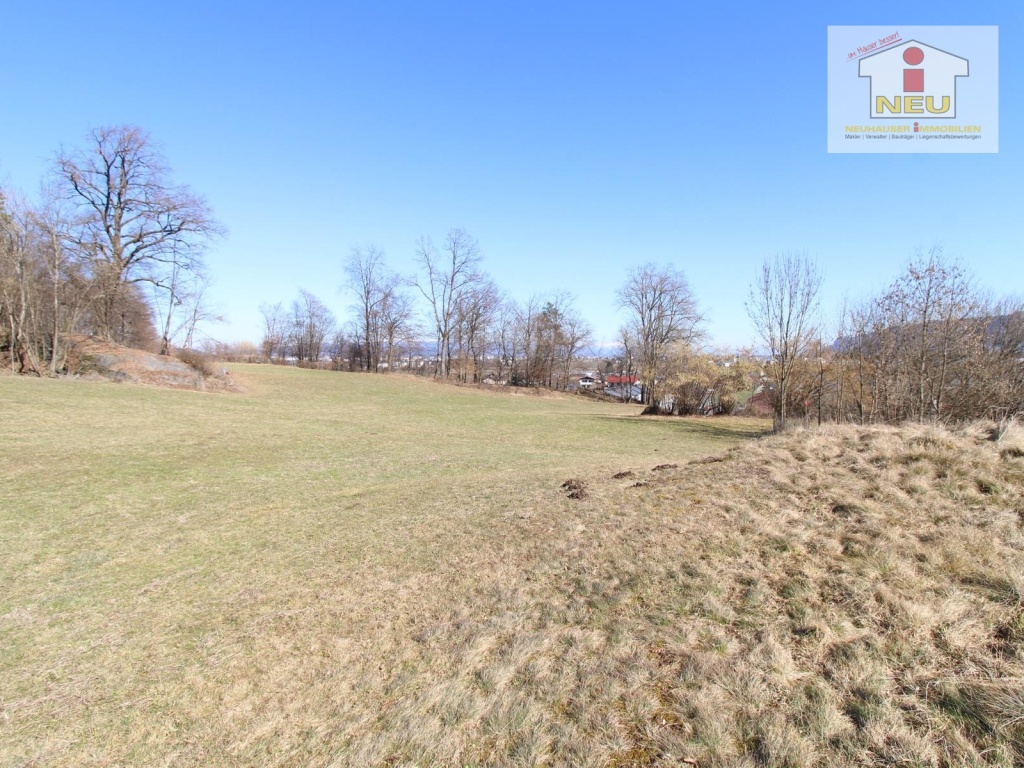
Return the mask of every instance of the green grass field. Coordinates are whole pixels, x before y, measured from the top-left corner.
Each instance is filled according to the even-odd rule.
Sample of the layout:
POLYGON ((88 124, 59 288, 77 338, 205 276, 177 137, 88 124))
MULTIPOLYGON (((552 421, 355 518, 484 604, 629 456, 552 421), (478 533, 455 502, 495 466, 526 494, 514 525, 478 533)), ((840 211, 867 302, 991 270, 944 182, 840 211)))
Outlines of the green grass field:
MULTIPOLYGON (((516 694, 484 704, 489 692, 507 692, 534 650, 515 647, 521 623, 565 622, 565 608, 537 595, 529 576, 551 553, 548 547, 584 505, 601 508, 601 497, 571 501, 558 485, 568 478, 591 480, 721 451, 764 430, 763 421, 640 419, 636 409, 572 397, 459 389, 424 380, 253 366, 231 366, 242 393, 211 394, 89 382, 0 377, 0 466, 0 765, 373 765, 535 762, 554 748, 531 740, 531 723, 544 714, 516 694), (474 658, 478 663, 477 699, 450 688, 474 658)), ((561 756, 611 755, 618 737, 593 750, 593 724, 580 723, 561 756)))

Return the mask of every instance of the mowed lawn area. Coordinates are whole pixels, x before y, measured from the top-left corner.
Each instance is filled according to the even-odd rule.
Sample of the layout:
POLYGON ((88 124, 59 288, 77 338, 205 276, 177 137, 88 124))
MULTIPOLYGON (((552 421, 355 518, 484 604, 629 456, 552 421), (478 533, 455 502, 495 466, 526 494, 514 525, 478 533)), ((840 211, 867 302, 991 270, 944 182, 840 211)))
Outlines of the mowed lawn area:
POLYGON ((559 576, 585 548, 603 546, 594 524, 628 502, 631 485, 652 476, 652 467, 721 452, 764 431, 757 420, 640 418, 638 408, 571 396, 483 391, 410 378, 232 365, 239 393, 201 393, 82 381, 0 377, 0 765, 351 765, 610 764, 630 750, 629 732, 614 726, 623 716, 584 689, 617 676, 614 649, 633 646, 578 612, 606 610, 584 575, 559 576), (560 485, 570 478, 586 484, 583 499, 570 499, 560 485), (576 674, 587 665, 609 668, 591 679, 576 674), (613 481, 610 476, 628 469, 636 476, 613 481))

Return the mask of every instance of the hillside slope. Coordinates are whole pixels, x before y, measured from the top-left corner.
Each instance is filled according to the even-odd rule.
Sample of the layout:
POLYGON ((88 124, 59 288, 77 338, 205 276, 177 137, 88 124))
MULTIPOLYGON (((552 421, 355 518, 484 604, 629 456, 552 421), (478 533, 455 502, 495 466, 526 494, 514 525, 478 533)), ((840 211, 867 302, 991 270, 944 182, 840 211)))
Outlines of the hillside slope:
POLYGON ((792 434, 742 445, 715 459, 569 483, 572 498, 563 507, 516 520, 496 562, 477 569, 472 595, 456 598, 433 621, 426 610, 409 639, 394 637, 378 714, 352 741, 353 764, 532 764, 705 766, 1024 765, 1024 443, 993 444, 982 432, 956 434, 923 428, 848 427, 792 434))
POLYGON ((611 760, 615 764, 672 764, 685 757, 704 765, 1024 765, 1024 443, 1009 438, 997 445, 979 431, 952 434, 937 430, 846 427, 792 434, 733 449, 719 462, 681 467, 638 489, 628 520, 609 531, 602 547, 615 549, 618 568, 586 566, 582 571, 603 600, 626 601, 643 616, 635 660, 622 673, 640 684, 622 699, 631 746, 611 760), (623 595, 622 583, 637 583, 623 595))

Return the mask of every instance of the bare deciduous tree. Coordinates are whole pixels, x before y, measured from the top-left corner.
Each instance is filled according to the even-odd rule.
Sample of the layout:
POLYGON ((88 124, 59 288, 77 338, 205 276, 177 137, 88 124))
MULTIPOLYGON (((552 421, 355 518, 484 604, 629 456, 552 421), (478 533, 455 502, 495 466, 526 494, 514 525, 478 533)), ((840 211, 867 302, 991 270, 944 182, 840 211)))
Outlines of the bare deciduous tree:
POLYGON ((429 237, 421 237, 417 245, 417 259, 424 272, 413 282, 429 303, 432 324, 436 339, 437 359, 435 375, 448 377, 451 366, 451 338, 459 302, 469 288, 481 278, 478 269, 482 255, 477 241, 461 228, 453 228, 448 231, 442 248, 438 250, 429 237))
POLYGON ((55 374, 64 367, 64 337, 74 329, 89 298, 88 280, 80 267, 63 247, 60 235, 62 223, 59 210, 46 201, 44 207, 34 208, 22 201, 7 203, 4 195, 0 193, 0 315, 4 319, 0 333, 0 349, 8 353, 13 370, 24 373, 55 374))
POLYGON ((938 246, 924 253, 918 253, 884 293, 847 314, 833 365, 836 419, 850 418, 863 422, 881 420, 896 423, 903 421, 950 421, 993 416, 996 411, 1014 413, 1024 406, 1024 317, 1020 302, 1012 299, 995 300, 978 292, 961 264, 945 260, 938 246))
POLYGON ((286 317, 280 301, 274 304, 262 303, 259 307, 259 311, 263 319, 263 332, 261 342, 261 352, 267 362, 273 362, 275 356, 283 356, 286 339, 286 317))
POLYGON ((908 404, 899 406, 901 413, 909 409, 919 422, 943 414, 944 399, 949 393, 951 377, 957 362, 966 350, 962 348, 964 326, 967 320, 978 315, 978 299, 964 270, 957 263, 946 263, 938 246, 933 248, 926 254, 919 254, 877 303, 882 317, 887 318, 887 329, 881 332, 899 335, 898 345, 891 350, 891 358, 903 362, 908 404))
POLYGON ((593 329, 572 304, 572 297, 567 297, 569 303, 563 308, 560 338, 561 344, 559 352, 559 358, 561 365, 561 380, 563 388, 568 386, 573 367, 575 366, 586 348, 593 342, 593 329))
POLYGON ((787 388, 794 365, 804 354, 815 335, 814 321, 822 278, 816 264, 805 254, 786 253, 765 259, 756 282, 751 286, 746 306, 748 313, 770 356, 769 366, 776 389, 775 398, 775 430, 785 430, 788 392, 787 388))
POLYGON ((30 327, 30 310, 36 302, 34 294, 38 283, 31 278, 35 262, 31 248, 27 211, 22 207, 13 212, 9 210, 5 198, 0 195, 0 305, 3 309, 12 371, 39 373, 38 357, 34 352, 30 327))
POLYGON ((637 363, 640 344, 634 333, 634 329, 628 325, 622 325, 619 330, 619 339, 621 347, 621 356, 616 360, 618 371, 618 390, 620 399, 624 402, 628 402, 634 400, 633 382, 638 372, 637 363))
POLYGON ((413 303, 402 290, 403 278, 387 269, 384 252, 373 245, 353 248, 344 266, 347 279, 346 285, 358 299, 354 308, 357 314, 356 335, 360 340, 360 362, 364 370, 376 372, 393 370, 398 343, 412 330, 413 303))
POLYGON ((292 303, 289 334, 290 350, 300 365, 316 365, 321 358, 325 343, 336 327, 335 315, 315 296, 306 290, 300 290, 300 298, 292 303))
POLYGON ((151 303, 161 322, 162 327, 159 354, 168 355, 173 343, 187 349, 192 349, 198 325, 205 321, 220 322, 224 319, 209 306, 206 298, 209 280, 200 262, 190 257, 175 253, 170 256, 163 274, 151 280, 152 296, 151 303))
POLYGON ((194 270, 201 262, 201 249, 195 247, 221 231, 205 202, 185 187, 172 185, 168 166, 145 132, 132 126, 94 129, 86 149, 59 152, 54 173, 68 201, 78 210, 72 226, 67 231, 67 245, 91 262, 93 282, 100 288, 95 312, 97 329, 109 340, 126 341, 122 321, 117 310, 124 286, 145 281, 160 286, 169 270, 194 270))
POLYGON ((496 319, 495 339, 496 347, 496 364, 498 381, 514 383, 513 376, 518 369, 519 359, 518 328, 519 308, 515 300, 507 299, 499 307, 496 319))
POLYGON ((66 346, 64 336, 77 330, 80 320, 94 298, 88 274, 88 266, 76 254, 65 247, 65 234, 70 224, 68 215, 57 191, 50 187, 44 189, 42 204, 30 214, 37 233, 40 261, 44 264, 50 296, 49 351, 51 374, 56 374, 64 368, 66 346))
POLYGON ((363 247, 354 247, 344 265, 344 271, 347 277, 347 286, 357 297, 356 310, 358 314, 358 332, 366 352, 363 361, 365 370, 375 372, 379 369, 382 353, 381 335, 382 331, 381 310, 389 291, 398 283, 387 271, 384 252, 373 245, 363 247))
POLYGON ((983 340, 986 375, 984 385, 975 396, 979 402, 987 406, 986 416, 995 417, 1005 424, 1009 418, 1024 416, 1024 342, 1024 298, 1008 297, 990 303, 987 314, 990 319, 986 324, 983 340))
POLYGON ((456 301, 452 335, 454 350, 452 354, 456 361, 460 380, 477 382, 481 380, 490 340, 492 327, 502 302, 499 289, 490 278, 481 275, 473 283, 468 285, 456 301))
POLYGON ((411 297, 398 289, 400 284, 396 283, 394 289, 387 292, 381 304, 381 334, 385 348, 384 363, 389 372, 394 370, 397 358, 403 349, 411 350, 418 330, 414 317, 414 309, 411 297))
POLYGON ((631 270, 626 282, 618 291, 618 305, 629 313, 627 322, 629 335, 635 340, 644 403, 649 406, 656 402, 655 391, 662 372, 662 364, 669 346, 674 344, 691 345, 700 338, 703 317, 684 274, 671 266, 659 267, 652 263, 631 270))

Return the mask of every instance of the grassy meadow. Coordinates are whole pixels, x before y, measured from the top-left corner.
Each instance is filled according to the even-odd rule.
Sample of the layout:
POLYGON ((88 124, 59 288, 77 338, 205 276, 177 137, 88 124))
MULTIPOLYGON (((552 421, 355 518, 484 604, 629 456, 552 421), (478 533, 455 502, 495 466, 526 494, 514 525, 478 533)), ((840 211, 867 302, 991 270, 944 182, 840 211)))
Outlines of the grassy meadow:
POLYGON ((0 765, 35 766, 764 766, 1024 766, 1024 435, 1013 430, 997 442, 985 428, 835 427, 755 440, 765 423, 732 419, 638 418, 636 408, 568 396, 461 389, 422 380, 234 365, 242 393, 211 394, 85 382, 1 378, 0 591, 0 765))
MULTIPOLYGON (((417 691, 450 684, 471 625, 506 621, 540 562, 521 549, 527 521, 551 520, 558 530, 581 502, 568 499, 559 484, 723 450, 763 428, 760 422, 640 420, 636 408, 565 396, 494 393, 399 377, 347 375, 274 367, 232 366, 241 394, 212 394, 92 382, 0 378, 3 419, 0 441, 0 765, 380 764, 421 741, 438 761, 473 751, 457 738, 459 714, 431 714, 437 730, 404 737, 389 722, 417 691), (437 659, 430 651, 435 635, 447 646, 437 659)), ((501 631, 494 653, 515 639, 512 625, 501 631)), ((494 727, 511 728, 514 722, 498 716, 494 727)))

